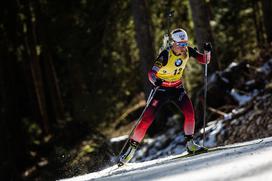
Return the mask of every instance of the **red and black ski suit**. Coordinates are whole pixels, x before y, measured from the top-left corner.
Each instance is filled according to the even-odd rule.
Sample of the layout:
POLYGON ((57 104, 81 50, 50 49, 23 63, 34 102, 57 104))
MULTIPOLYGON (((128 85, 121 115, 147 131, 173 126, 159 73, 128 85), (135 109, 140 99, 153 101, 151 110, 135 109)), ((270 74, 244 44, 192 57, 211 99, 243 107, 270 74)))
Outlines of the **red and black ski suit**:
POLYGON ((210 61, 206 61, 207 57, 191 47, 187 47, 186 53, 182 55, 176 55, 171 49, 162 51, 156 60, 154 65, 148 74, 148 76, 150 81, 154 86, 157 79, 161 79, 163 82, 160 87, 157 91, 143 115, 143 116, 139 123, 136 127, 132 136, 131 139, 140 143, 144 137, 147 130, 153 121, 155 117, 156 112, 159 108, 163 104, 170 101, 175 103, 179 107, 185 118, 184 129, 185 135, 194 135, 195 123, 194 111, 192 103, 185 91, 181 80, 183 72, 189 57, 193 57, 198 60, 199 63, 204 64, 210 61))

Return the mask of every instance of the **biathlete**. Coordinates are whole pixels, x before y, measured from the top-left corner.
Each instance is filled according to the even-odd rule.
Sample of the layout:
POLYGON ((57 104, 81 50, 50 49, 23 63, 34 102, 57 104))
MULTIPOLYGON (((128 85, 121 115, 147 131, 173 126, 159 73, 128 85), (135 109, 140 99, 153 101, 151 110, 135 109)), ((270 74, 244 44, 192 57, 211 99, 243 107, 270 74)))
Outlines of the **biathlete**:
POLYGON ((159 88, 143 114, 142 118, 136 127, 128 143, 129 145, 126 151, 121 156, 119 159, 119 165, 125 164, 131 160, 138 146, 143 139, 148 128, 149 128, 155 117, 156 112, 160 106, 169 101, 174 102, 179 107, 185 118, 184 125, 184 131, 187 151, 190 153, 194 153, 202 151, 205 151, 205 148, 197 144, 193 141, 193 137, 195 128, 195 122, 194 109, 191 101, 184 89, 182 82, 182 76, 187 63, 190 57, 194 57, 200 64, 205 64, 210 62, 210 54, 212 48, 210 43, 205 43, 203 48, 205 53, 203 54, 189 46, 188 45, 188 37, 186 31, 180 28, 173 30, 170 34, 171 47, 165 49, 160 53, 148 75, 148 77, 153 86, 159 86, 159 88))

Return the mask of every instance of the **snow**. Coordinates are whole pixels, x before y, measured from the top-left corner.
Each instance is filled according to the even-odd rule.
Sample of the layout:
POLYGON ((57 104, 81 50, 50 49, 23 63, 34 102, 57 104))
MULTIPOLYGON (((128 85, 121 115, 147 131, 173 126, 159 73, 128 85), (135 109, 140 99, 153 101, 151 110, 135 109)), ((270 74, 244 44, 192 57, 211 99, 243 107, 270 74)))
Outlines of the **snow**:
POLYGON ((269 60, 265 63, 259 68, 257 70, 258 72, 262 72, 266 75, 270 74, 272 70, 272 59, 269 60))
POLYGON ((185 147, 182 143, 184 140, 184 133, 180 131, 176 128, 178 127, 174 127, 169 129, 164 134, 154 137, 156 138, 150 139, 145 139, 144 142, 145 144, 140 147, 137 151, 134 157, 131 161, 134 162, 140 162, 152 160, 166 157, 170 155, 174 155, 179 154, 185 151, 185 147))
POLYGON ((237 91, 238 90, 232 89, 230 94, 232 95, 234 99, 238 101, 240 106, 244 105, 251 100, 252 100, 252 98, 258 94, 258 91, 257 90, 252 92, 245 95, 242 94, 237 91))
MULTIPOLYGON (((267 178, 272 178, 272 174, 268 172, 271 171, 271 166, 272 162, 271 155, 271 148, 269 149, 265 149, 261 151, 256 154, 252 153, 253 154, 244 153, 241 157, 235 156, 230 159, 226 157, 214 162, 217 164, 208 165, 207 167, 203 167, 197 170, 190 170, 183 174, 182 175, 182 179, 187 180, 232 180, 244 179, 247 180, 254 176, 251 179, 258 177, 258 180, 270 180, 267 178), (269 168, 268 171, 264 169, 269 168), (223 161, 223 164, 219 163, 223 161), (265 174, 262 176, 262 172, 265 174)), ((181 175, 177 173, 167 177, 168 181, 174 180, 173 181, 179 180, 181 175)), ((166 179, 164 178, 159 178, 158 181, 166 179)))
MULTIPOLYGON (((119 173, 126 173, 124 172, 140 169, 147 168, 153 166, 157 164, 163 163, 165 161, 170 160, 176 157, 177 156, 170 156, 166 158, 157 159, 155 160, 138 163, 129 163, 124 167, 122 167, 117 170, 116 171, 117 167, 116 165, 113 166, 98 172, 96 172, 84 175, 70 178, 66 179, 62 179, 59 181, 83 181, 100 178, 113 174, 116 172, 119 173)), ((186 154, 188 153, 184 153, 184 155, 186 154)))
POLYGON ((226 83, 230 83, 230 81, 224 77, 221 77, 222 80, 226 83))
POLYGON ((230 63, 227 69, 230 69, 239 65, 237 64, 239 63, 233 62, 231 63, 230 63))
MULTIPOLYGON (((205 142, 204 146, 205 145, 207 147, 212 147, 216 146, 216 138, 217 132, 218 134, 221 130, 222 132, 223 125, 223 121, 225 120, 216 120, 218 121, 213 121, 208 123, 206 129, 205 127, 205 132, 207 132, 205 142)), ((202 135, 203 133, 204 129, 201 129, 200 131, 202 135)), ((203 144, 203 140, 201 140, 200 142, 201 146, 203 144)))
POLYGON ((263 141, 258 140, 227 146, 229 149, 220 150, 194 156, 180 159, 172 159, 177 156, 173 156, 161 159, 154 160, 141 163, 132 163, 124 167, 117 170, 112 170, 117 167, 112 167, 99 172, 92 173, 72 178, 66 179, 64 181, 76 181, 99 180, 119 181, 126 180, 165 180, 169 181, 180 180, 202 181, 205 180, 209 181, 218 180, 272 180, 272 159, 271 155, 272 151, 272 137, 263 139, 263 141))

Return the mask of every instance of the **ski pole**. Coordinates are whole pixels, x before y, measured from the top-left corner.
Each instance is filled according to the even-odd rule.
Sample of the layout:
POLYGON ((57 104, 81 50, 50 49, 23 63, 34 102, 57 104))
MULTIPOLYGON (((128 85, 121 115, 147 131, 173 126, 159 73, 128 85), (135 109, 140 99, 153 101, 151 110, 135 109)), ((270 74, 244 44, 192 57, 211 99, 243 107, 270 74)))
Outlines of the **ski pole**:
POLYGON ((174 11, 173 10, 167 13, 167 31, 169 38, 170 36, 170 23, 171 19, 174 15, 174 11))
MULTIPOLYGON (((202 113, 204 114, 203 117, 203 148, 205 145, 205 143, 204 145, 206 137, 205 131, 206 123, 206 112, 207 96, 207 78, 208 70, 207 72, 208 66, 207 62, 205 63, 204 79, 204 101, 203 105, 204 103, 203 108, 204 112, 202 113)), ((206 60, 207 61, 207 57, 211 55, 207 55, 211 52, 204 51, 205 56, 206 60)))
POLYGON ((167 35, 168 39, 167 37, 167 43, 166 47, 169 47, 170 45, 171 40, 170 31, 170 27, 171 17, 172 19, 174 15, 174 11, 173 10, 167 13, 167 35))
POLYGON ((137 126, 140 122, 144 113, 152 100, 159 87, 158 85, 157 87, 153 88, 150 93, 146 103, 146 105, 140 116, 137 121, 133 127, 133 129, 131 130, 129 135, 119 154, 118 157, 120 157, 129 140, 137 126))

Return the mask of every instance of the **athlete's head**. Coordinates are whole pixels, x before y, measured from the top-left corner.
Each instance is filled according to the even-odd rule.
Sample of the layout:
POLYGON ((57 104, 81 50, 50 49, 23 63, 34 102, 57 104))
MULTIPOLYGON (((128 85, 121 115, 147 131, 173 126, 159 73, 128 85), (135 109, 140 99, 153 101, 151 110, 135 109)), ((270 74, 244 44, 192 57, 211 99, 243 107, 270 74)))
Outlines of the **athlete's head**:
POLYGON ((172 42, 172 48, 176 53, 180 53, 186 51, 186 47, 188 46, 188 37, 186 31, 182 29, 178 28, 179 29, 174 29, 170 34, 170 38, 172 42))

